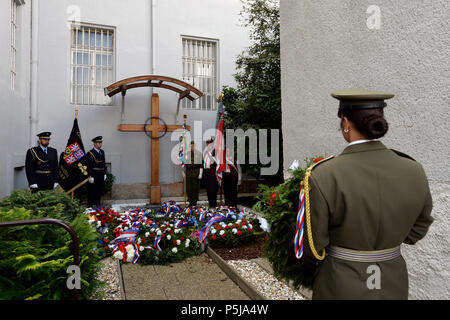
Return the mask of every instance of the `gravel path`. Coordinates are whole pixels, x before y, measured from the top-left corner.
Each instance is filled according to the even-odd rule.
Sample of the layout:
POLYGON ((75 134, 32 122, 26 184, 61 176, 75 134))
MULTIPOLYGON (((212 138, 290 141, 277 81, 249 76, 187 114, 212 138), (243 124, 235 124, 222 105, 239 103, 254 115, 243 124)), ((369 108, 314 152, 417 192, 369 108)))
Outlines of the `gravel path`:
POLYGON ((227 260, 227 263, 231 265, 238 273, 242 277, 252 285, 257 291, 268 299, 273 300, 304 300, 305 298, 297 292, 292 289, 284 283, 279 281, 271 274, 267 272, 256 263, 248 260, 227 260))
POLYGON ((121 294, 120 283, 120 277, 118 273, 117 262, 110 258, 106 258, 101 261, 102 267, 98 277, 100 281, 104 281, 106 286, 99 290, 104 292, 100 293, 95 294, 92 298, 94 300, 122 300, 121 294))

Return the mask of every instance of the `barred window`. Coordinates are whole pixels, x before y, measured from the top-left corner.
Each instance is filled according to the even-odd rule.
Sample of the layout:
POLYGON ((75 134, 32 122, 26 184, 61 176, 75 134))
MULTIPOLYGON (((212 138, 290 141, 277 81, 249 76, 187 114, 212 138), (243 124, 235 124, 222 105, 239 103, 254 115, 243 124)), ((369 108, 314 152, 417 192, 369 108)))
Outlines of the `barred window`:
POLYGON ((11 69, 10 73, 11 83, 11 90, 15 90, 16 85, 17 69, 16 71, 17 50, 16 42, 17 34, 17 18, 18 4, 15 0, 11 0, 11 69))
POLYGON ((103 88, 115 82, 115 48, 114 28, 102 28, 86 25, 72 25, 71 38, 71 82, 70 103, 78 105, 108 105, 112 103, 112 99, 104 94, 103 88))
POLYGON ((197 88, 205 94, 202 97, 194 101, 190 101, 187 99, 183 99, 183 108, 187 109, 208 110, 217 110, 217 41, 208 41, 189 38, 182 38, 183 55, 182 59, 183 71, 182 76, 183 80, 197 88))

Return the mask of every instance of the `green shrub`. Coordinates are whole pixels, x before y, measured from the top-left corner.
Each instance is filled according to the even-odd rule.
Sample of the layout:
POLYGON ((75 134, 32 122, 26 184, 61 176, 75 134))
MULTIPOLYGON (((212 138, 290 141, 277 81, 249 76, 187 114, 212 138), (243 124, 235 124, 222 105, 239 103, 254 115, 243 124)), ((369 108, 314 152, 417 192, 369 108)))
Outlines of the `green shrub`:
MULTIPOLYGON (((73 292, 67 289, 66 281, 70 275, 66 271, 73 262, 71 236, 63 229, 55 225, 32 225, 27 226, 0 228, 0 299, 73 299, 73 292)), ((36 219, 57 219, 65 221, 75 230, 79 239, 80 248, 81 294, 80 298, 87 299, 102 285, 97 279, 97 275, 100 268, 98 255, 94 251, 96 247, 98 237, 94 230, 87 222, 87 217, 83 214, 84 208, 80 206, 78 201, 58 191, 43 191, 33 194, 26 190, 14 191, 10 198, 3 199, 0 203, 0 222, 36 219)))
MULTIPOLYGON (((271 187, 264 185, 259 185, 259 191, 263 195, 259 197, 259 201, 253 208, 254 210, 260 212, 269 223, 271 230, 268 234, 268 239, 263 246, 264 253, 272 265, 275 276, 282 279, 293 280, 296 287, 300 285, 310 288, 312 285, 313 278, 317 265, 317 261, 313 257, 306 236, 304 236, 304 250, 303 257, 299 260, 296 259, 294 253, 294 239, 299 198, 300 184, 304 177, 306 169, 299 168, 293 171, 289 169, 291 177, 281 184, 275 187, 271 187)), ((307 167, 312 164, 313 160, 306 160, 307 167)))

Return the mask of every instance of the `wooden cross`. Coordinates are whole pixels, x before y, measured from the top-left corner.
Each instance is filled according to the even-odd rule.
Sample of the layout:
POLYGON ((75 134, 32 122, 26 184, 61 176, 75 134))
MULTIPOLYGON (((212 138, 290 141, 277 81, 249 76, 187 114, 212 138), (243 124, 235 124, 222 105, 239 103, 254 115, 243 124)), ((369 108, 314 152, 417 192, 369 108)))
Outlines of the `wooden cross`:
MULTIPOLYGON (((158 94, 154 93, 151 100, 151 115, 152 119, 151 124, 122 124, 118 125, 117 130, 121 132, 151 132, 151 169, 150 204, 161 204, 161 189, 159 181, 159 132, 173 132, 183 128, 183 125, 168 125, 160 124, 159 119, 159 98, 158 94)), ((105 95, 112 96, 122 91, 123 98, 127 89, 146 86, 156 87, 160 87, 174 91, 179 93, 179 100, 186 97, 192 101, 195 100, 191 93, 195 93, 198 97, 203 96, 202 92, 186 83, 179 80, 167 77, 157 76, 141 76, 122 80, 105 88, 105 95), (174 83, 174 85, 165 84, 164 82, 174 83), (159 81, 154 84, 153 80, 159 81), (186 89, 182 91, 179 87, 186 89)), ((186 125, 186 130, 190 132, 190 127, 186 125)))
MULTIPOLYGON (((158 94, 154 93, 151 100, 151 115, 152 119, 151 124, 122 124, 118 125, 117 130, 121 132, 151 132, 151 171, 150 202, 152 204, 157 204, 161 203, 161 188, 159 182, 159 133, 162 132, 172 132, 183 128, 183 125, 169 125, 165 126, 159 122, 159 98, 158 94)), ((190 128, 188 125, 186 130, 190 132, 190 128)))

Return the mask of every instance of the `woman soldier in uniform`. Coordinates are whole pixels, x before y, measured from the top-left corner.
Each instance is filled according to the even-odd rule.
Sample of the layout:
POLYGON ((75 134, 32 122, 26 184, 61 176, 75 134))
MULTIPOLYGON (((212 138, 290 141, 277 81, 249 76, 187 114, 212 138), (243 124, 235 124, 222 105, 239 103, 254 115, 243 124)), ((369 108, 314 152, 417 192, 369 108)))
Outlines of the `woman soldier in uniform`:
POLYGON ((383 109, 386 105, 383 100, 392 98, 393 94, 354 89, 347 89, 333 92, 332 96, 340 101, 338 115, 341 120, 341 130, 344 138, 349 144, 339 156, 322 162, 315 166, 309 178, 310 190, 309 194, 311 223, 315 250, 320 253, 324 248, 327 256, 319 265, 313 282, 313 299, 408 299, 408 277, 406 264, 400 252, 400 245, 404 243, 412 245, 425 236, 431 223, 432 200, 426 175, 421 165, 406 154, 389 149, 377 139, 383 137, 388 130, 388 125, 384 117, 383 109))

